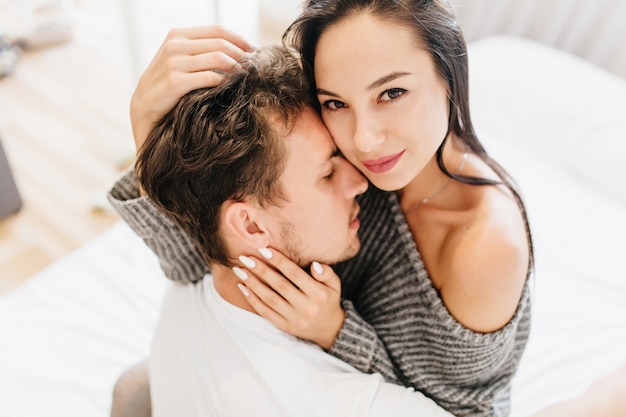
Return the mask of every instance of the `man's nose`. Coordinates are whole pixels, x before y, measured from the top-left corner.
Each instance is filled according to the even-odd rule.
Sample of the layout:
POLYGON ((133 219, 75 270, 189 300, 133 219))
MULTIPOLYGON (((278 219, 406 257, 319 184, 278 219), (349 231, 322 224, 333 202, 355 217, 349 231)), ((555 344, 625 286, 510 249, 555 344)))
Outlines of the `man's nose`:
POLYGON ((353 198, 361 194, 365 193, 368 187, 367 179, 363 176, 359 170, 346 160, 344 160, 346 167, 347 173, 346 177, 347 177, 346 183, 347 185, 346 189, 349 198, 353 198))

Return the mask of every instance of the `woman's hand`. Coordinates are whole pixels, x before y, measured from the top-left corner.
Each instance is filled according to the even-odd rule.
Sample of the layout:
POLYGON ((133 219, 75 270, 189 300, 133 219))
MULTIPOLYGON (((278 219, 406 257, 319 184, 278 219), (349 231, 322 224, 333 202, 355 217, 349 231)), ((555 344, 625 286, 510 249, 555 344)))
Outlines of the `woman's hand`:
POLYGON ((253 50, 253 46, 237 35, 219 26, 206 26, 171 30, 153 59, 141 77, 131 99, 131 121, 137 151, 141 148, 153 126, 176 104, 183 95, 195 89, 218 85, 223 78, 220 72, 228 71, 238 66, 237 62, 248 52, 253 50))
POLYGON ((313 262, 310 275, 278 251, 265 248, 260 250, 263 259, 243 256, 239 258, 244 268, 234 267, 235 272, 242 280, 239 287, 250 305, 263 317, 285 332, 306 340, 312 341, 327 350, 331 348, 343 324, 345 313, 340 305, 341 286, 339 278, 329 266, 313 262))

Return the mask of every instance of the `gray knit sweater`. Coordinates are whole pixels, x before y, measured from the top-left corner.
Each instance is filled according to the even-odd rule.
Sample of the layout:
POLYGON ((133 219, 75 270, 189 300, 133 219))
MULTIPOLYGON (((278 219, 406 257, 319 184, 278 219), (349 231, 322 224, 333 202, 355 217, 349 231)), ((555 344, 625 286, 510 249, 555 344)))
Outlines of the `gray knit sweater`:
MULTIPOLYGON (((517 368, 529 336, 530 326, 530 297, 527 283, 517 310, 511 321, 500 330, 489 334, 476 333, 464 327, 452 317, 433 286, 415 245, 400 208, 396 194, 371 188, 359 199, 362 209, 360 215, 362 248, 357 257, 334 267, 342 281, 343 306, 346 312, 346 319, 337 339, 329 352, 360 370, 368 373, 379 372, 390 382, 414 387, 457 416, 505 416, 509 414, 511 380, 517 368)), ((146 197, 139 198, 134 174, 130 171, 116 183, 109 194, 109 199, 124 219, 157 255, 165 274, 172 280, 185 283, 199 281, 208 270, 192 240, 146 197)))

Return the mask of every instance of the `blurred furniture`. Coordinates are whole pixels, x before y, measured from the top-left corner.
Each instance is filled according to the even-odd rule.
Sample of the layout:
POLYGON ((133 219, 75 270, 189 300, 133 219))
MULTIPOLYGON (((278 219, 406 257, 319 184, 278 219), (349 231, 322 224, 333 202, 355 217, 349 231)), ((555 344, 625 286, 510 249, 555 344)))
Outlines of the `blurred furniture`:
POLYGON ((21 49, 14 43, 12 39, 5 35, 0 32, 0 79, 5 76, 9 75, 14 71, 18 61, 21 53, 21 49))
POLYGON ((0 220, 5 217, 19 210, 23 204, 10 168, 8 160, 4 151, 0 136, 0 220))
MULTIPOLYGON (((0 135, 24 204, 20 212, 0 222, 0 296, 15 288, 48 265, 110 228, 119 219, 115 213, 108 212, 99 202, 106 199, 104 194, 119 173, 120 164, 134 149, 128 114, 128 105, 133 86, 131 80, 118 4, 99 0, 67 0, 77 6, 72 12, 72 37, 69 41, 45 48, 24 50, 13 73, 0 79, 0 135)), ((35 1, 0 0, 0 22, 13 17, 4 13, 6 4, 25 6, 35 1)), ((36 3, 49 3, 43 0, 36 3)))

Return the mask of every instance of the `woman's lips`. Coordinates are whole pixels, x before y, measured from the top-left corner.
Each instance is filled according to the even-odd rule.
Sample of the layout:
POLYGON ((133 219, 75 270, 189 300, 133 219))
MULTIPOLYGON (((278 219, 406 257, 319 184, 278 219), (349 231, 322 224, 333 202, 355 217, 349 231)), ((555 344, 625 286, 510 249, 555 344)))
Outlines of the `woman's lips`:
POLYGON ((370 171, 374 173, 383 173, 388 171, 392 169, 397 163, 400 159, 404 152, 404 151, 395 154, 386 156, 373 160, 362 161, 363 165, 370 171))

